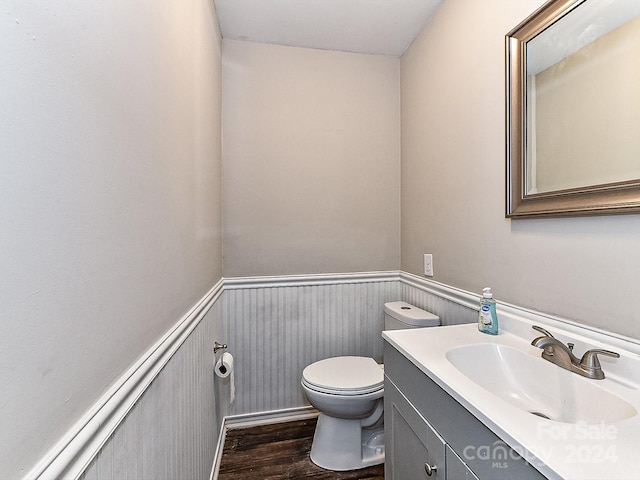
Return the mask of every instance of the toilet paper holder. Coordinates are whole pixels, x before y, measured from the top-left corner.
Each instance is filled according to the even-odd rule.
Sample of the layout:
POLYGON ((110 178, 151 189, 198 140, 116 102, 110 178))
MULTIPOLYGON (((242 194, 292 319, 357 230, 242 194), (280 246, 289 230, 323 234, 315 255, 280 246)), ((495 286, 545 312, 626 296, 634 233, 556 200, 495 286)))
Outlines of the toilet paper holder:
POLYGON ((217 341, 215 341, 214 344, 214 354, 218 352, 220 350, 226 351, 227 349, 227 344, 222 344, 217 341))

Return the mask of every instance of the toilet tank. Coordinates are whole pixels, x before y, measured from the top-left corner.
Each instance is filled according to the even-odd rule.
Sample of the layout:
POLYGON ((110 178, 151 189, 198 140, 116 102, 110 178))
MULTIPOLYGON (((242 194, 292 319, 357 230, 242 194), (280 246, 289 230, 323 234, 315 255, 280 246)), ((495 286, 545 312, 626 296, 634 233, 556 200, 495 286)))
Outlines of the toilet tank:
POLYGON ((390 302, 384 304, 385 330, 392 330, 413 328, 430 327, 440 325, 440 320, 438 316, 402 301, 390 302))

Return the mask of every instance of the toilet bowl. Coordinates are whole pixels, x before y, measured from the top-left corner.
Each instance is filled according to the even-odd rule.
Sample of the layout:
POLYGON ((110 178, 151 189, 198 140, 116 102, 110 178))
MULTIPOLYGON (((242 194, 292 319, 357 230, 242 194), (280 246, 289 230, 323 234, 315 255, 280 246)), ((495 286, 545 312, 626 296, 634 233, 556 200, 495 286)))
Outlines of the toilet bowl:
POLYGON ((383 408, 384 376, 382 366, 376 363, 371 357, 344 356, 325 359, 314 363, 303 370, 302 387, 310 403, 320 411, 313 440, 310 457, 315 464, 325 469, 338 471, 351 470, 384 462, 383 426, 382 422, 383 408))
MULTIPOLYGON (((339 356, 321 360, 307 366, 303 371, 301 383, 304 392, 311 405, 320 411, 312 444, 310 457, 314 464, 326 469, 337 471, 355 470, 384 462, 384 436, 383 413, 384 378, 383 365, 378 364, 373 358, 357 356, 339 356)), ((403 302, 391 302, 385 304, 385 330, 434 326, 441 324, 437 316, 403 302)))

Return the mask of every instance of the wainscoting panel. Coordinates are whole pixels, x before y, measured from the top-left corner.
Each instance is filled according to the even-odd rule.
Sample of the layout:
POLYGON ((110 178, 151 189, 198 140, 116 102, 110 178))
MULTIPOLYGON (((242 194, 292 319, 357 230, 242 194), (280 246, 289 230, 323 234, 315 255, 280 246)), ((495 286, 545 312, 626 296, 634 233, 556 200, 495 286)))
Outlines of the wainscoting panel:
POLYGON ((213 373, 213 341, 222 338, 222 302, 218 300, 203 318, 149 386, 108 440, 80 478, 84 480, 103 479, 171 479, 192 480, 209 478, 213 462, 221 421, 226 412, 221 410, 216 384, 213 373))
POLYGON ((476 322, 478 317, 479 298, 472 295, 467 292, 455 289, 405 272, 400 272, 400 294, 401 300, 433 313, 439 316, 443 325, 452 325, 476 322))
POLYGON ((439 315, 445 325, 476 322, 479 296, 402 271, 345 274, 223 279, 116 384, 113 391, 91 409, 93 413, 80 421, 25 478, 47 480, 56 478, 107 479, 206 479, 212 471, 223 418, 231 416, 239 420, 257 415, 268 417, 303 411, 308 404, 300 386, 301 370, 314 361, 337 355, 363 355, 382 361, 383 306, 385 302, 403 300, 439 315), (214 376, 213 341, 225 342, 234 358, 235 400, 231 402, 231 381, 214 376))
POLYGON ((301 373, 305 366, 320 359, 341 355, 355 355, 370 356, 381 362, 382 352, 383 303, 398 300, 400 293, 397 271, 376 277, 352 278, 337 278, 333 283, 325 278, 316 279, 308 277, 303 281, 277 284, 268 282, 256 285, 225 283, 223 310, 226 340, 235 359, 235 373, 236 399, 230 410, 231 415, 280 410, 308 405, 300 385, 301 373))

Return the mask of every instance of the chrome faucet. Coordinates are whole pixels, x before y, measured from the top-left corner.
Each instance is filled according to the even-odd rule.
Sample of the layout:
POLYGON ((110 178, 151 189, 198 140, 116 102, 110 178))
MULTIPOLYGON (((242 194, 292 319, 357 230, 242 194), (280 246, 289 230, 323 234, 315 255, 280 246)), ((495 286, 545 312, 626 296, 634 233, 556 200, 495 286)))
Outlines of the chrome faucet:
POLYGON ((531 343, 534 346, 543 349, 542 358, 563 368, 591 379, 604 379, 605 376, 598 358, 598 354, 612 357, 619 358, 620 354, 608 350, 594 349, 587 351, 579 360, 573 353, 574 344, 570 343, 566 345, 557 339, 550 333, 541 327, 534 325, 532 328, 544 334, 534 339, 531 343))

